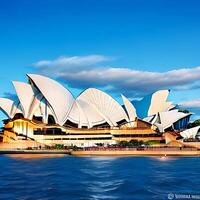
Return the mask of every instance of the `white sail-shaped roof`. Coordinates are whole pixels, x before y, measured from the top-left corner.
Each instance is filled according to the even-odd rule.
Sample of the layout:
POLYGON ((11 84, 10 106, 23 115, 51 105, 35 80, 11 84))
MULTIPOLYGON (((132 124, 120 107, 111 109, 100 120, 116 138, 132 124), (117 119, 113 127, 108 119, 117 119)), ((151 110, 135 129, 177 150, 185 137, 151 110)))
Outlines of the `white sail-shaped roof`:
POLYGON ((30 107, 29 118, 30 119, 34 118, 33 117, 33 115, 42 117, 43 121, 43 123, 47 123, 48 121, 48 116, 51 115, 53 116, 56 121, 56 116, 54 112, 50 106, 47 101, 43 96, 41 93, 38 93, 34 98, 30 107))
POLYGON ((35 96, 30 106, 29 110, 29 114, 28 118, 31 119, 33 118, 33 114, 34 116, 36 112, 39 112, 37 111, 39 108, 40 104, 44 103, 43 102, 42 100, 44 99, 43 95, 40 93, 39 93, 36 95, 35 96))
MULTIPOLYGON (((70 112, 68 116, 68 120, 72 121, 74 123, 79 124, 80 122, 80 110, 79 109, 76 101, 74 101, 74 103, 70 112)), ((86 119, 86 124, 88 124, 88 122, 86 119)))
POLYGON ((169 111, 175 109, 176 109, 176 105, 171 102, 167 102, 170 104, 167 105, 167 109, 165 110, 169 111))
POLYGON ((79 125, 78 126, 80 129, 82 126, 86 126, 89 128, 91 128, 96 125, 99 125, 105 122, 105 120, 96 110, 93 106, 84 101, 76 99, 76 100, 72 108, 68 117, 69 120, 79 125))
POLYGON ((169 106, 172 104, 168 102, 167 103, 167 98, 169 94, 169 90, 160 90, 154 93, 153 94, 151 99, 151 103, 148 111, 148 116, 150 116, 159 113, 157 112, 167 111, 169 106))
POLYGON ((128 118, 125 112, 119 103, 112 98, 112 97, 105 93, 97 89, 93 88, 90 88, 86 90, 76 99, 84 101, 89 104, 93 106, 97 112, 101 115, 110 126, 117 126, 117 122, 119 122, 125 119, 127 122, 128 120, 128 118))
POLYGON ((167 111, 172 107, 172 103, 167 101, 167 100, 170 90, 160 90, 146 96, 141 100, 139 101, 133 101, 133 103, 136 109, 137 113, 137 115, 141 118, 145 118, 145 117, 154 115, 158 113, 158 112, 162 112, 167 111))
POLYGON ((180 132, 180 135, 185 139, 191 139, 189 138, 195 139, 196 135, 197 135, 200 128, 200 126, 196 126, 198 127, 192 127, 194 128, 187 129, 184 131, 180 132))
POLYGON ((191 113, 178 112, 178 110, 171 110, 174 106, 172 103, 167 101, 169 90, 160 90, 146 97, 137 103, 137 114, 134 106, 123 94, 122 97, 125 108, 124 110, 121 105, 109 95, 95 88, 89 88, 79 95, 75 100, 69 91, 57 82, 49 78, 40 75, 32 74, 28 74, 30 84, 15 81, 13 82, 18 98, 17 102, 4 98, 0 98, 0 107, 6 114, 9 118, 13 118, 16 113, 23 113, 24 117, 31 120, 33 119, 37 120, 37 117, 42 117, 44 123, 52 122, 50 115, 54 118, 56 123, 62 126, 69 120, 73 123, 76 123, 80 127, 87 127, 89 128, 100 125, 104 125, 107 123, 111 126, 117 126, 123 123, 133 121, 135 120, 136 116, 141 117, 140 114, 145 115, 145 120, 157 126, 162 133, 167 128, 171 126, 177 129, 181 129, 186 127, 191 113))
POLYGON ((161 121, 159 123, 155 123, 155 124, 160 130, 162 132, 167 128, 171 126, 176 122, 181 119, 191 115, 191 113, 187 113, 179 112, 178 109, 175 110, 163 112, 161 112, 156 116, 159 117, 159 120, 157 121, 161 121))
POLYGON ((10 118, 13 118, 16 113, 22 113, 22 112, 17 104, 12 100, 5 98, 0 98, 0 106, 1 110, 10 118))
POLYGON ((157 116, 153 115, 152 116, 148 116, 142 119, 145 121, 151 123, 151 121, 157 116))
POLYGON ((30 108, 31 105, 35 95, 33 89, 31 85, 26 83, 15 81, 13 81, 13 84, 15 88, 16 92, 18 96, 18 98, 20 102, 23 113, 25 118, 28 118, 29 114, 30 108))
POLYGON ((156 122, 161 119, 158 117, 159 113, 158 113, 155 115, 149 116, 145 118, 143 118, 143 120, 152 124, 156 123, 156 122))
POLYGON ((77 103, 78 103, 79 110, 82 110, 82 115, 80 115, 80 121, 81 125, 84 124, 85 118, 87 119, 88 123, 88 127, 90 128, 96 125, 99 125, 105 122, 105 120, 102 115, 97 112, 94 106, 89 104, 90 103, 80 100, 82 99, 77 99, 77 103))
POLYGON ((122 97, 123 102, 126 110, 128 114, 130 122, 131 121, 135 121, 135 119, 137 116, 135 108, 131 102, 123 95, 121 95, 122 97))
POLYGON ((30 79, 35 85, 43 95, 46 99, 52 108, 56 116, 56 119, 55 119, 59 125, 63 125, 65 122, 72 106, 74 101, 74 99, 71 93, 59 83, 51 79, 44 76, 33 74, 28 74, 28 76, 30 79))
POLYGON ((53 116, 56 121, 56 117, 54 112, 50 106, 49 105, 46 99, 44 98, 43 97, 39 105, 40 111, 43 118, 43 122, 46 123, 48 123, 48 117, 49 115, 53 116))

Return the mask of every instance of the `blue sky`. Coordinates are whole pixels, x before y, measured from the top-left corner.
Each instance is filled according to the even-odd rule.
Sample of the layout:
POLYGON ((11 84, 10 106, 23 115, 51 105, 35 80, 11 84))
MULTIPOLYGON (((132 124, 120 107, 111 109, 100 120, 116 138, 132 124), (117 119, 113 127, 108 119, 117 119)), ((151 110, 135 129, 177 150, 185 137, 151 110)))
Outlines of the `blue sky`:
POLYGON ((145 0, 63 0, 13 0, 12 3, 5 0, 0 0, 0 65, 1 69, 0 80, 0 95, 5 97, 5 93, 15 93, 11 81, 15 80, 26 81, 25 73, 42 73, 57 79, 68 87, 76 95, 85 88, 90 86, 104 89, 117 98, 121 92, 130 98, 140 97, 157 89, 172 89, 170 99, 187 107, 196 112, 198 118, 200 107, 200 74, 200 34, 200 2, 196 0, 153 0, 149 1, 145 0))

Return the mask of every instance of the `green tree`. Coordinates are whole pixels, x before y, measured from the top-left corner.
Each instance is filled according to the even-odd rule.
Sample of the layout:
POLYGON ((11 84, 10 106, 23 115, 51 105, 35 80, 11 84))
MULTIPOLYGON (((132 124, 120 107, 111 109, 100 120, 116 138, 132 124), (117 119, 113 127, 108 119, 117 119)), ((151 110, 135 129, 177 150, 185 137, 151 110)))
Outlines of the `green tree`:
POLYGON ((200 119, 196 120, 195 121, 188 124, 188 128, 192 128, 200 125, 200 119))

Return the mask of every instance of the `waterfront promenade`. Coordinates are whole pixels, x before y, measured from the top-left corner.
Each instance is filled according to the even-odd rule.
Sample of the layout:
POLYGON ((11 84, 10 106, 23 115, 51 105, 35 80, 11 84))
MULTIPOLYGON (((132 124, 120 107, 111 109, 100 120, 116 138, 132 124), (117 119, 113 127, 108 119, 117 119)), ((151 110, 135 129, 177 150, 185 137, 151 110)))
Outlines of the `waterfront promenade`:
POLYGON ((48 149, 32 149, 34 150, 28 149, 14 149, 10 150, 6 149, 0 149, 0 154, 70 154, 71 152, 71 150, 64 150, 48 149))
POLYGON ((53 155, 54 154, 78 156, 200 156, 200 149, 187 147, 145 147, 125 148, 121 148, 101 147, 99 148, 93 147, 91 148, 83 148, 72 150, 74 149, 65 149, 61 150, 53 149, 35 149, 31 150, 25 149, 14 149, 10 150, 6 149, 0 149, 0 154, 49 154, 53 155))
POLYGON ((147 147, 143 148, 139 147, 137 148, 87 148, 80 150, 73 151, 72 150, 71 155, 78 156, 200 156, 200 149, 195 148, 183 147, 147 147))

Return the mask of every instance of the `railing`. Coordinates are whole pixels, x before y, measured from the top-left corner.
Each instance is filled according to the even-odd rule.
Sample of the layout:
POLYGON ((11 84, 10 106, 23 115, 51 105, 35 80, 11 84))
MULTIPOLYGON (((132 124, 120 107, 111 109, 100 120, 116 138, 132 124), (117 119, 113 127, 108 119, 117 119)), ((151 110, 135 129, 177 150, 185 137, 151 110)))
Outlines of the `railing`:
POLYGON ((100 147, 102 148, 96 147, 85 147, 87 148, 78 149, 76 150, 89 151, 200 151, 200 149, 196 148, 188 147, 100 147))

